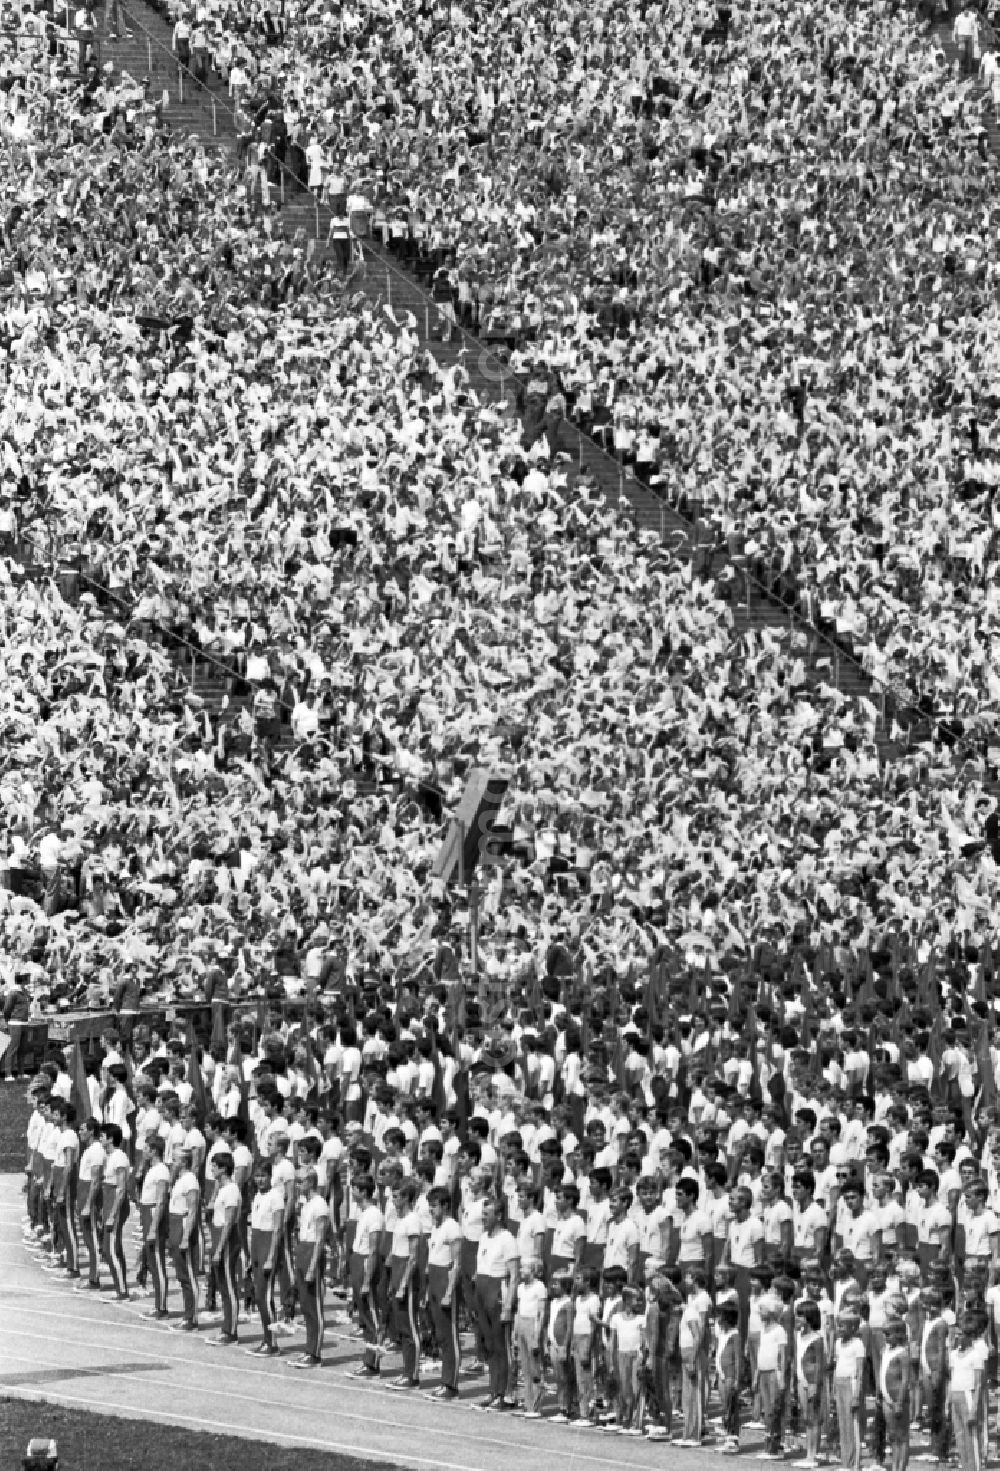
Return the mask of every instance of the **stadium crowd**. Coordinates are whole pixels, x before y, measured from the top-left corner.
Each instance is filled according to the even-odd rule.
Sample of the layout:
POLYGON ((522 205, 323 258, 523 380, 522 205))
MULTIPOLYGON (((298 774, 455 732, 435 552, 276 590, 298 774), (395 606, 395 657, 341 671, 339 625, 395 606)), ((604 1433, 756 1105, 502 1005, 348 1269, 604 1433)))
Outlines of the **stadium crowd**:
POLYGON ((301 1369, 323 1362, 325 1325, 357 1335, 363 1376, 398 1354, 394 1387, 459 1398, 462 1371, 489 1374, 483 1405, 700 1444, 716 1404, 727 1451, 759 1420, 768 1458, 832 1449, 855 1468, 865 1447, 904 1471, 914 1419, 932 1459, 979 1467, 988 1448, 1000 1291, 992 932, 997 877, 987 742, 993 693, 992 263, 970 221, 993 222, 974 91, 903 12, 611 5, 590 18, 556 6, 543 22, 507 2, 491 11, 271 9, 174 15, 177 51, 224 70, 236 98, 272 97, 239 166, 175 133, 142 82, 22 39, 0 57, 2 300, 0 950, 9 1073, 29 1018, 87 1006, 119 1012, 88 1078, 78 1047, 46 1062, 31 1089, 25 1236, 48 1270, 195 1334, 216 1313, 220 1348, 234 1348, 249 1311, 261 1357, 304 1328, 301 1369), (371 301, 350 251, 327 254, 258 220, 271 149, 289 148, 342 220, 353 195, 432 284, 440 305, 502 339, 558 412, 576 413, 749 561, 866 646, 872 667, 961 720, 979 744, 932 739, 880 761, 878 711, 830 684, 806 635, 739 634, 733 596, 611 508, 552 446, 478 399, 464 368, 442 369, 412 319, 371 301), (467 902, 430 875, 470 767, 505 768, 508 841, 483 868, 477 913, 481 995, 470 977, 467 902), (238 1002, 264 994, 264 1026, 201 1041, 150 1031, 143 1003, 238 1002), (212 657, 234 665, 221 708, 199 694, 190 669, 212 657))
POLYGON ((299 0, 255 14, 201 0, 193 18, 223 74, 238 49, 241 70, 272 102, 266 130, 277 154, 343 213, 349 192, 375 203, 376 227, 430 278, 441 303, 516 348, 513 360, 664 492, 706 518, 760 573, 853 645, 882 680, 981 726, 995 711, 994 482, 995 265, 983 243, 996 225, 987 108, 971 74, 995 75, 990 29, 967 4, 955 22, 970 51, 954 66, 904 7, 745 6, 735 19, 729 6, 615 3, 585 16, 570 2, 539 15, 518 0, 483 9, 471 6, 341 9, 299 0))
POLYGON ((266 981, 300 994, 305 954, 327 950, 354 981, 369 967, 415 971, 445 944, 462 949, 467 916, 428 875, 468 766, 505 764, 513 775, 506 817, 523 862, 492 867, 479 915, 484 969, 502 976, 563 940, 594 974, 611 959, 626 973, 667 944, 681 959, 742 956, 773 940, 790 966, 799 947, 863 945, 898 924, 916 941, 918 958, 983 937, 993 908, 994 866, 981 838, 991 799, 983 767, 936 740, 879 765, 876 710, 820 682, 805 639, 736 632, 731 599, 583 487, 564 494, 571 468, 541 441, 525 452, 514 422, 479 404, 460 367, 441 372, 410 322, 373 307, 327 259, 260 231, 223 160, 191 140, 164 137, 159 112, 130 80, 60 71, 38 88, 24 58, 5 62, 24 169, 6 180, 8 378, 2 417, 7 558, 3 803, 5 973, 44 1007, 107 1001, 124 969, 160 999, 202 994, 208 973, 240 989, 266 981), (190 652, 235 657, 257 694, 233 721, 200 701, 170 655, 184 639, 190 652), (71 575, 24 577, 16 554, 29 547, 32 564, 71 575))

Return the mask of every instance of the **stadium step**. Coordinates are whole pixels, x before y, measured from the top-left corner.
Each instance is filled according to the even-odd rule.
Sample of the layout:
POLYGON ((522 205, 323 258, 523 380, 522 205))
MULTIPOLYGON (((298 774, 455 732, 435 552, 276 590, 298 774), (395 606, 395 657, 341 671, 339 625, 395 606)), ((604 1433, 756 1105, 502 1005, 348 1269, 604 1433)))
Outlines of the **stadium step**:
MULTIPOLYGON (((179 81, 169 22, 145 0, 130 0, 124 10, 130 35, 103 39, 101 53, 119 69, 146 83, 149 97, 165 89, 169 96, 164 115, 172 127, 197 135, 207 148, 229 148, 235 141, 230 99, 218 79, 205 89, 179 81)), ((416 321, 418 334, 442 370, 463 368, 480 402, 494 404, 510 415, 519 412, 518 386, 488 346, 473 333, 457 328, 448 342, 442 341, 437 309, 426 290, 377 239, 364 240, 364 261, 352 282, 377 306, 390 308, 399 321, 409 312, 416 321)), ((681 558, 705 559, 696 526, 641 482, 570 421, 561 422, 555 447, 572 489, 580 475, 586 475, 611 506, 626 502, 637 531, 654 533, 681 558)), ((802 618, 759 585, 750 586, 750 604, 734 607, 735 632, 765 634, 793 657, 793 634, 798 634, 794 656, 805 659, 808 685, 835 685, 849 700, 866 702, 881 713, 885 703, 852 651, 815 641, 802 618)), ((317 251, 325 253, 330 209, 288 182, 282 198, 277 190, 272 228, 290 238, 298 229, 317 241, 317 251)), ((747 579, 722 548, 710 558, 709 575, 745 588, 747 579)), ((195 690, 213 710, 221 708, 227 681, 205 677, 195 690)), ((891 746, 883 734, 879 743, 887 752, 891 746)))
MULTIPOLYGON (((700 549, 697 528, 567 420, 559 426, 559 450, 575 474, 586 473, 602 492, 607 504, 618 505, 623 498, 627 503, 638 531, 654 531, 676 553, 691 558, 700 549)), ((445 343, 433 334, 427 345, 441 368, 448 369, 461 365, 469 373, 470 384, 482 402, 513 402, 510 379, 500 379, 498 360, 474 334, 459 330, 445 343)), ((402 272, 376 241, 365 246, 369 254, 365 279, 366 294, 389 302, 399 318, 408 311, 416 318, 426 340, 428 325, 434 334, 436 310, 417 282, 402 272)), ((761 587, 753 589, 749 611, 745 602, 733 610, 737 633, 743 633, 750 627, 790 644, 793 629, 802 633, 806 625, 783 604, 767 595, 761 587)), ((824 683, 834 684, 849 698, 878 701, 870 679, 847 650, 825 650, 825 660, 815 671, 824 683)), ((734 570, 727 552, 715 551, 710 572, 717 580, 734 570)), ((824 661, 823 645, 816 659, 824 661)), ((735 576, 742 585, 745 579, 737 572, 735 576)))
POLYGON ((165 91, 168 96, 163 116, 174 130, 196 134, 207 146, 220 145, 231 146, 235 138, 231 101, 225 84, 216 76, 204 87, 183 75, 172 52, 172 27, 153 7, 144 3, 122 7, 125 30, 114 41, 105 35, 102 41, 102 55, 113 62, 116 68, 145 83, 147 96, 156 101, 165 91))

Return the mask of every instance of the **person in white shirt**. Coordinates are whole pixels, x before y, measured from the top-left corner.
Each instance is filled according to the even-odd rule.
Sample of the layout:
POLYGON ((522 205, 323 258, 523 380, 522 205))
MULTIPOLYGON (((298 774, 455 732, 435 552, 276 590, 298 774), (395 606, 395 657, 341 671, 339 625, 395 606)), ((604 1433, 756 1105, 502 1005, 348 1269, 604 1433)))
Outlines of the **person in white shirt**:
POLYGON ((204 1134, 199 1126, 197 1109, 190 1103, 181 1109, 180 1121, 185 1132, 182 1144, 178 1152, 187 1150, 191 1157, 191 1169, 199 1180, 203 1178, 207 1148, 204 1134))
POLYGON ((159 1136, 149 1135, 146 1142, 146 1168, 140 1191, 140 1212, 144 1259, 152 1279, 155 1306, 145 1315, 157 1319, 165 1319, 168 1315, 166 1306, 168 1286, 166 1266, 166 1250, 168 1227, 168 1198, 171 1181, 171 1173, 164 1160, 164 1142, 159 1136))
POLYGON ((448 1173, 449 1184, 454 1180, 457 1170, 457 1162, 460 1144, 457 1128, 458 1121, 456 1116, 447 1111, 441 1118, 438 1126, 443 1145, 443 1163, 448 1173))
MULTIPOLYGON (((248 1224, 253 1166, 253 1155, 247 1144, 247 1126, 243 1119, 236 1117, 228 1117, 215 1122, 220 1133, 217 1143, 233 1155, 234 1163, 233 1179, 241 1193, 241 1205, 240 1224, 241 1246, 245 1259, 249 1262, 249 1245, 248 1224)), ((208 1210, 210 1203, 214 1203, 215 1182, 214 1173, 209 1175, 206 1161, 203 1171, 205 1206, 205 1221, 209 1219, 208 1210)))
POLYGON ((356 1212, 349 1262, 349 1272, 354 1305, 365 1342, 363 1363, 353 1372, 355 1377, 366 1378, 379 1377, 379 1348, 380 1328, 377 1308, 380 1288, 379 1278, 382 1262, 379 1247, 385 1227, 385 1217, 375 1198, 375 1183, 370 1175, 364 1174, 352 1179, 350 1192, 352 1207, 356 1212))
POLYGON ((78 1191, 77 1200, 82 1236, 88 1259, 88 1272, 85 1290, 100 1290, 100 1212, 106 1155, 99 1137, 97 1120, 88 1119, 80 1122, 80 1157, 78 1169, 78 1191))
POLYGON ((182 11, 178 16, 172 33, 172 48, 178 59, 178 63, 185 68, 189 67, 191 56, 191 46, 192 26, 186 13, 182 11))
POLYGON ((354 1028, 345 1026, 341 1029, 340 1036, 341 1051, 339 1061, 339 1075, 341 1087, 341 1098, 346 1120, 362 1119, 363 1102, 360 1084, 362 1057, 354 1028))
POLYGON ((239 1070, 227 1065, 218 1067, 213 1082, 213 1094, 219 1113, 225 1118, 234 1118, 240 1113, 243 1100, 240 1087, 239 1070))
POLYGON ((498 1204, 493 1196, 487 1196, 483 1208, 483 1232, 477 1252, 476 1281, 476 1309, 486 1350, 489 1375, 489 1393, 481 1407, 497 1411, 508 1407, 507 1392, 510 1368, 510 1339, 518 1277, 517 1244, 512 1234, 501 1225, 498 1204))
MULTIPOLYGON (((58 901, 60 882, 60 861, 63 847, 63 843, 58 831, 53 830, 46 833, 39 842, 39 859, 45 892, 44 901, 45 914, 50 915, 55 914, 58 901)), ((81 9, 77 14, 77 33, 86 32, 87 10, 81 9)), ((80 36, 81 71, 89 44, 80 36)))
POLYGON ((110 1267, 118 1301, 129 1300, 122 1230, 129 1213, 128 1194, 129 1163, 127 1154, 123 1151, 121 1131, 116 1124, 102 1124, 101 1138, 106 1154, 106 1161, 103 1178, 102 1223, 103 1254, 110 1267))
POLYGON ((632 1190, 618 1188, 611 1196, 611 1216, 608 1227, 607 1242, 604 1253, 604 1264, 605 1270, 615 1267, 625 1270, 629 1282, 638 1283, 638 1265, 640 1242, 640 1234, 637 1224, 629 1213, 633 1204, 632 1190))
POLYGON ((815 1177, 810 1169, 801 1168, 792 1175, 792 1257, 799 1261, 809 1258, 822 1259, 825 1250, 829 1228, 829 1218, 827 1212, 814 1201, 815 1177))
POLYGON ((295 1169, 289 1157, 289 1137, 284 1120, 276 1120, 268 1131, 268 1141, 272 1165, 272 1184, 283 1188, 286 1203, 283 1242, 278 1254, 277 1276, 283 1319, 283 1328, 291 1323, 294 1312, 295 1297, 294 1282, 294 1262, 292 1248, 292 1232, 295 1208, 295 1169))
POLYGON ((324 181, 324 169, 325 165, 324 150, 316 135, 312 135, 305 151, 308 173, 307 185, 310 190, 318 195, 322 192, 324 181))
POLYGON ((977 1471, 985 1462, 982 1443, 987 1411, 987 1396, 986 1375, 989 1353, 986 1335, 988 1325, 986 1312, 970 1308, 961 1314, 948 1353, 948 1403, 961 1471, 977 1471))
POLYGON ((60 1063, 55 1077, 52 1082, 51 1093, 52 1098, 60 1098, 67 1103, 71 1101, 72 1087, 72 1081, 63 1063, 60 1063))
POLYGON ((730 1194, 731 1215, 724 1259, 733 1268, 735 1276, 735 1289, 740 1307, 740 1325, 741 1341, 745 1347, 749 1324, 749 1312, 751 1293, 752 1271, 764 1262, 764 1226, 759 1216, 751 1213, 753 1201, 751 1192, 747 1187, 737 1186, 730 1194))
POLYGON ((450 1212, 450 1198, 447 1190, 435 1186, 428 1194, 427 1200, 431 1213, 432 1224, 428 1240, 427 1270, 424 1300, 430 1315, 436 1340, 441 1352, 441 1383, 433 1393, 436 1398, 448 1400, 457 1398, 460 1363, 460 1348, 458 1326, 458 1288, 461 1264, 462 1231, 450 1212))
POLYGON ((422 1295, 420 1251, 423 1234, 416 1207, 420 1188, 416 1180, 408 1178, 402 1180, 392 1193, 395 1212, 388 1267, 389 1275, 390 1310, 401 1345, 403 1367, 401 1375, 391 1382, 393 1387, 401 1390, 418 1386, 421 1338, 417 1317, 417 1306, 422 1295))
POLYGON ((472 1318, 476 1336, 477 1360, 481 1368, 485 1361, 485 1345, 480 1334, 475 1309, 475 1282, 478 1245, 483 1233, 483 1216, 485 1201, 493 1180, 492 1171, 479 1163, 479 1144, 470 1139, 459 1155, 459 1171, 464 1170, 467 1161, 471 1166, 466 1174, 459 1174, 461 1207, 458 1217, 462 1232, 462 1288, 463 1300, 472 1318))
POLYGON ((103 1053, 100 1065, 102 1087, 107 1087, 113 1066, 124 1066, 124 1059, 120 1050, 120 1044, 117 1032, 112 1029, 107 1029, 102 1033, 101 1042, 103 1053))
POLYGON ((588 1175, 589 1197, 586 1204, 584 1247, 581 1260, 583 1265, 601 1268, 605 1261, 605 1253, 611 1214, 610 1192, 614 1177, 610 1168, 593 1168, 588 1175))
POLYGON ((728 1234, 730 1215, 730 1208, 728 1184, 728 1170, 721 1160, 708 1161, 703 1171, 705 1189, 702 1205, 711 1222, 713 1241, 713 1260, 720 1263, 728 1234))
POLYGON ((168 1074, 161 1085, 161 1092, 167 1095, 176 1095, 179 1110, 185 1107, 192 1101, 193 1089, 191 1084, 186 1077, 187 1063, 183 1055, 175 1052, 170 1058, 168 1074))
POLYGON ((880 1231, 876 1217, 864 1208, 864 1194, 860 1180, 853 1176, 843 1184, 833 1235, 833 1249, 835 1254, 845 1249, 853 1254, 858 1281, 864 1286, 872 1265, 879 1260, 882 1248, 880 1231))
POLYGON ((954 1218, 962 1197, 963 1187, 962 1177, 956 1165, 956 1144, 950 1140, 942 1139, 936 1142, 934 1150, 934 1168, 939 1172, 939 1184, 938 1197, 940 1202, 946 1206, 954 1218))
POLYGON ((318 1179, 315 1169, 308 1165, 298 1178, 301 1198, 295 1265, 295 1280, 306 1328, 306 1344, 304 1354, 291 1361, 292 1367, 304 1369, 317 1367, 321 1364, 324 1335, 324 1305, 325 1255, 330 1225, 329 1205, 317 1189, 318 1179))
POLYGON ((836 1323, 837 1333, 833 1353, 833 1377, 834 1399, 840 1435, 842 1463, 854 1471, 860 1471, 862 1450, 861 1431, 861 1411, 865 1360, 867 1356, 866 1346, 859 1334, 860 1318, 854 1311, 845 1309, 838 1314, 836 1323))
POLYGON ((130 1120, 134 1114, 133 1104, 127 1092, 127 1071, 123 1063, 119 1062, 111 1066, 108 1073, 108 1090, 103 1104, 102 1117, 109 1122, 117 1123, 121 1129, 126 1149, 128 1149, 131 1138, 130 1120))
POLYGON ((233 1177, 235 1165, 232 1154, 221 1151, 214 1158, 216 1186, 211 1223, 211 1260, 216 1269, 222 1303, 223 1321, 219 1335, 207 1341, 214 1346, 228 1346, 238 1343, 239 1300, 236 1288, 236 1276, 241 1246, 239 1224, 242 1206, 242 1195, 233 1177))
POLYGON ((955 19, 952 33, 954 42, 958 48, 961 68, 963 76, 968 77, 973 75, 977 69, 979 45, 979 29, 977 17, 971 5, 966 4, 955 19))
POLYGON ((321 1117, 319 1125, 322 1142, 318 1170, 321 1191, 331 1207, 331 1225, 335 1233, 339 1231, 342 1223, 343 1189, 343 1174, 346 1156, 343 1142, 326 1117, 321 1117))
MULTIPOLYGON (((825 1207, 828 1211, 832 1211, 838 1187, 838 1168, 831 1162, 829 1141, 825 1138, 817 1137, 810 1142, 809 1148, 815 1183, 815 1197, 818 1203, 825 1207)), ((845 1165, 840 1172, 846 1177, 848 1171, 845 1165)))
POLYGON ((135 1118, 135 1153, 137 1162, 144 1160, 147 1137, 151 1134, 160 1134, 164 1127, 162 1115, 156 1105, 156 1091, 152 1083, 147 1080, 136 1084, 136 1099, 138 1106, 135 1118))
POLYGON ((524 1415, 526 1419, 540 1419, 539 1407, 543 1392, 542 1355, 548 1300, 544 1279, 544 1269, 542 1261, 531 1259, 520 1264, 520 1283, 517 1296, 517 1313, 515 1327, 518 1363, 523 1383, 524 1415))
POLYGON ((263 1158, 258 1164, 255 1174, 257 1189, 251 1204, 249 1256, 255 1305, 261 1321, 263 1335, 261 1344, 246 1352, 259 1357, 278 1357, 281 1351, 274 1342, 272 1328, 276 1317, 275 1294, 275 1277, 277 1261, 284 1241, 285 1189, 272 1181, 272 1162, 263 1158))
POLYGON ((672 1218, 661 1199, 662 1192, 658 1175, 641 1175, 635 1186, 639 1209, 633 1213, 639 1233, 638 1269, 640 1280, 645 1280, 648 1262, 652 1262, 654 1266, 666 1265, 671 1250, 672 1218))
POLYGON ((47 1115, 50 1098, 48 1080, 44 1078, 44 1090, 41 1082, 34 1083, 30 1095, 34 1106, 28 1123, 26 1138, 28 1152, 27 1181, 28 1223, 25 1229, 25 1238, 32 1246, 45 1234, 44 1216, 46 1207, 43 1186, 43 1168, 41 1152, 41 1143, 47 1124, 47 1115))
POLYGON ((172 1178, 176 1172, 178 1152, 184 1146, 186 1131, 180 1119, 180 1101, 175 1093, 165 1092, 160 1095, 160 1108, 163 1116, 164 1130, 161 1136, 163 1145, 163 1158, 172 1178))
POLYGON ((896 1182, 892 1174, 887 1171, 878 1170, 871 1180, 872 1202, 871 1212, 879 1229, 883 1253, 895 1252, 902 1243, 905 1223, 905 1211, 895 1192, 896 1182))
POLYGON ((168 1243, 171 1251, 175 1274, 183 1299, 183 1319, 179 1327, 184 1331, 193 1332, 198 1330, 198 1253, 201 1191, 197 1175, 194 1170, 194 1156, 190 1147, 184 1146, 178 1152, 178 1172, 170 1189, 168 1207, 168 1243))
POLYGON ((714 1266, 713 1256, 714 1241, 710 1216, 699 1207, 700 1188, 697 1182, 682 1175, 676 1186, 677 1215, 675 1222, 677 1233, 677 1265, 686 1270, 693 1266, 702 1267, 710 1281, 714 1266))
POLYGON ((52 1098, 51 1115, 55 1130, 51 1192, 55 1215, 54 1224, 53 1267, 63 1267, 71 1277, 79 1277, 79 1246, 76 1227, 76 1173, 79 1155, 79 1137, 70 1122, 72 1106, 60 1098, 52 1098))
POLYGON ((546 1229, 544 1216, 538 1208, 539 1195, 537 1190, 528 1182, 520 1181, 517 1188, 517 1204, 519 1216, 517 1234, 518 1255, 521 1266, 534 1261, 544 1261, 546 1229))
POLYGON ((575 1185, 561 1185, 556 1196, 556 1213, 551 1240, 549 1268, 551 1272, 569 1269, 575 1270, 582 1258, 586 1232, 585 1222, 578 1212, 579 1192, 575 1185))
POLYGON ((920 1173, 917 1183, 920 1206, 917 1216, 917 1251, 922 1275, 926 1274, 932 1262, 946 1262, 951 1252, 952 1220, 950 1211, 938 1200, 939 1178, 936 1172, 928 1169, 920 1173))
POLYGON ((1000 1274, 1000 1221, 988 1204, 988 1187, 984 1179, 976 1178, 966 1187, 963 1217, 956 1234, 956 1257, 963 1272, 973 1265, 986 1266, 994 1282, 1000 1274))
POLYGON ((763 1254, 770 1265, 780 1265, 790 1259, 794 1244, 794 1223, 791 1208, 784 1196, 784 1177, 775 1169, 765 1169, 760 1176, 760 1216, 763 1222, 763 1254))

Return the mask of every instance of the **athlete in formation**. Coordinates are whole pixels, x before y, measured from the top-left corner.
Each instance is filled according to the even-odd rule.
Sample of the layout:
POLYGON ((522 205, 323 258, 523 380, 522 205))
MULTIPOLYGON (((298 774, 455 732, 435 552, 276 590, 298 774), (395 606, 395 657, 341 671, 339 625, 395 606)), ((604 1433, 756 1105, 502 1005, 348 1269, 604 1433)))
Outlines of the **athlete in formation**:
POLYGON ((24 1239, 48 1272, 119 1304, 144 1299, 148 1317, 190 1335, 217 1324, 207 1342, 313 1371, 322 1365, 328 1329, 346 1344, 339 1371, 447 1402, 469 1397, 479 1408, 736 1453, 755 1429, 763 1458, 858 1468, 866 1455, 902 1471, 914 1445, 921 1460, 986 1465, 1000 1319, 999 1142, 990 1118, 939 1086, 889 1091, 876 1071, 858 1087, 817 1078, 789 1053, 766 1103, 742 1070, 695 1077, 689 1090, 651 1105, 642 1085, 617 1093, 603 1072, 584 1073, 584 1105, 566 1103, 567 1058, 555 1057, 548 1087, 525 1091, 521 1065, 473 1073, 466 1109, 438 1108, 418 1065, 362 1097, 349 1033, 317 1052, 323 1092, 293 1044, 248 1063, 246 1109, 223 1114, 211 1106, 229 1098, 226 1065, 216 1068, 204 1120, 166 1044, 161 1062, 144 1047, 130 1077, 113 1038, 88 1091, 94 1116, 78 1120, 68 1073, 48 1062, 31 1087, 24 1239), (300 1352, 286 1353, 280 1339, 305 1335, 300 1352))

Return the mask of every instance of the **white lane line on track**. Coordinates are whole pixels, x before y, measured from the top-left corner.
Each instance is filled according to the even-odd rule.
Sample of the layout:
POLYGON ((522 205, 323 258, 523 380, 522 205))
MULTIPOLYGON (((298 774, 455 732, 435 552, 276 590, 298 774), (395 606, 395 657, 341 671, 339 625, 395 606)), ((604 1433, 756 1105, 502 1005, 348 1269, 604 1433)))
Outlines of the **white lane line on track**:
MULTIPOLYGON (((507 1437, 493 1438, 471 1429, 465 1430, 456 1426, 432 1427, 417 1425, 411 1420, 399 1422, 380 1415, 378 1424, 412 1434, 415 1430, 453 1441, 471 1440, 507 1451, 521 1450, 527 1453, 579 1463, 621 1468, 625 1471, 634 1471, 635 1462, 616 1460, 606 1455, 589 1455, 577 1449, 565 1450, 536 1441, 522 1442, 507 1437)), ((209 1387, 204 1380, 205 1364, 221 1364, 222 1360, 206 1356, 205 1360, 170 1355, 164 1373, 179 1365, 187 1366, 197 1371, 198 1381, 183 1385, 207 1396, 265 1406, 270 1403, 283 1409, 289 1404, 284 1396, 267 1401, 260 1394, 244 1395, 230 1389, 209 1387)), ((366 1425, 371 1423, 372 1416, 355 1414, 333 1406, 300 1404, 312 1415, 330 1414, 336 1418, 366 1425)), ((289 1381, 288 1375, 241 1364, 237 1372, 241 1375, 277 1381, 287 1388, 289 1381)), ((398 1403, 401 1397, 392 1391, 357 1382, 350 1389, 366 1396, 392 1399, 398 1403)), ((3 1335, 41 1341, 51 1346, 51 1335, 34 1333, 11 1325, 8 1318, 3 1331, 3 1335)), ((106 1320, 46 1313, 32 1315, 59 1318, 67 1327, 70 1322, 89 1322, 105 1326, 106 1320)), ((136 1349, 130 1345, 126 1351, 132 1356, 164 1362, 164 1355, 136 1349)), ((92 1342, 68 1339, 63 1331, 61 1341, 69 1346, 83 1348, 90 1352, 92 1342)), ((469 1406, 449 1406, 449 1420, 454 1412, 476 1413, 469 1406)), ((126 1374, 116 1376, 116 1382, 126 1381, 149 1384, 145 1377, 141 1382, 126 1374)), ((320 1383, 329 1384, 329 1375, 318 1375, 320 1383)), ((157 1329, 158 1325, 142 1323, 134 1326, 157 1329)), ((427 1464, 445 1464, 430 1460, 427 1464)))
MULTIPOLYGON (((132 1415, 126 1414, 115 1402, 66 1394, 47 1388, 38 1395, 19 1386, 5 1391, 12 1398, 77 1406, 90 1411, 101 1410, 122 1419, 152 1421, 163 1424, 176 1424, 202 1431, 235 1435, 243 1439, 249 1438, 246 1427, 237 1423, 178 1413, 168 1414, 146 1408, 132 1415)), ((383 1446, 372 1446, 353 1440, 349 1443, 285 1433, 272 1437, 255 1434, 252 1438, 256 1440, 275 1440, 281 1443, 291 1443, 304 1448, 347 1453, 355 1458, 369 1458, 375 1460, 402 1460, 410 1464, 439 1468, 443 1471, 482 1471, 481 1466, 445 1461, 439 1457, 425 1458, 383 1446)))

